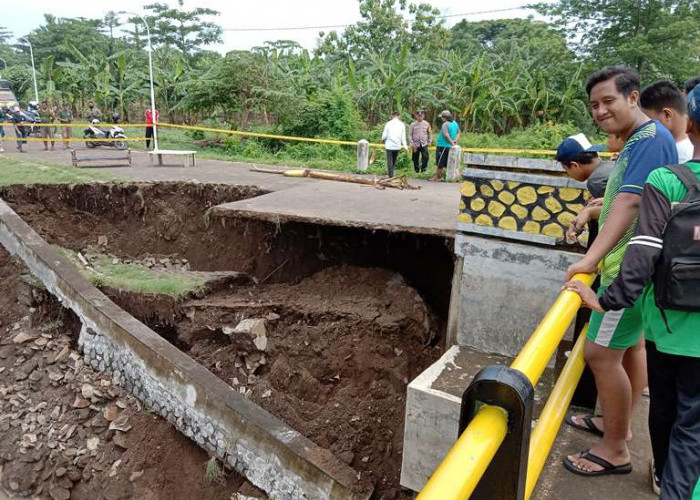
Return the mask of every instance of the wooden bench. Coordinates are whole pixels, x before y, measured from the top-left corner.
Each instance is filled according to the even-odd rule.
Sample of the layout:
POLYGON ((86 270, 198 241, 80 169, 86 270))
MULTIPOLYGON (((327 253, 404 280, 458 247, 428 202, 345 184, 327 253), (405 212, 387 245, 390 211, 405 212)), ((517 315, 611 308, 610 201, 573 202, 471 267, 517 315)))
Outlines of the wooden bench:
POLYGON ((126 149, 122 150, 116 149, 71 149, 72 165, 75 167, 96 167, 119 166, 132 166, 131 155, 131 149, 126 149))
POLYGON ((164 156, 173 156, 182 157, 184 161, 183 167, 195 166, 195 159, 196 151, 180 150, 167 150, 158 149, 149 152, 151 167, 154 163, 154 156, 157 160, 157 164, 160 166, 164 166, 163 159, 164 156))

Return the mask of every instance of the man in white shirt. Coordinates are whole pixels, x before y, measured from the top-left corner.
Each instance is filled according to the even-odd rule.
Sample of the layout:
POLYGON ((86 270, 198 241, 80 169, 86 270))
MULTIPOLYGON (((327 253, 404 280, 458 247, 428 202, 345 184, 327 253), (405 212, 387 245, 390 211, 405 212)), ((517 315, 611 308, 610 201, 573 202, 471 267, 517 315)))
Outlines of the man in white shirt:
POLYGON ((640 97, 640 104, 645 114, 652 119, 657 120, 671 132, 676 142, 679 163, 684 163, 693 158, 694 148, 686 132, 687 122, 687 100, 681 91, 669 81, 662 80, 654 83, 642 90, 640 97))
POLYGON ((387 156, 387 167, 388 177, 393 177, 396 160, 401 149, 407 149, 406 132, 406 125, 400 120, 398 111, 393 111, 391 120, 386 123, 382 135, 382 142, 384 142, 387 156))

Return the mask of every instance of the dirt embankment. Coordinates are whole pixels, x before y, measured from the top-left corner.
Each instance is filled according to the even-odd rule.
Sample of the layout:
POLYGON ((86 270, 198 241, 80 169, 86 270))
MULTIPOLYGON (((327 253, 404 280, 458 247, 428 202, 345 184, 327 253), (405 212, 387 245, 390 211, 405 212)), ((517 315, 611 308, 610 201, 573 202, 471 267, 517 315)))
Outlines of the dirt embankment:
POLYGON ((436 318, 413 288, 407 286, 401 275, 385 270, 340 266, 324 270, 296 284, 282 284, 242 287, 183 304, 187 316, 177 324, 178 339, 187 341, 189 354, 232 386, 321 446, 328 449, 361 473, 362 479, 375 485, 378 498, 396 498, 399 492, 406 384, 436 360, 441 351, 437 343, 436 318), (232 335, 233 341, 222 332, 235 328, 243 319, 264 319, 267 343, 264 350, 251 348, 232 335))
POLYGON ((83 363, 76 349, 75 318, 59 306, 48 294, 29 287, 21 276, 27 270, 0 247, 0 309, 3 323, 0 327, 0 486, 12 494, 46 499, 107 500, 143 499, 156 500, 190 500, 194 498, 229 500, 235 491, 255 491, 241 477, 232 472, 222 472, 221 477, 206 477, 207 454, 161 418, 145 413, 137 400, 83 363))
POLYGON ((242 271, 253 278, 255 284, 233 285, 188 300, 104 290, 117 302, 242 393, 359 471, 362 479, 375 485, 375 499, 408 499, 412 495, 399 487, 406 384, 439 357, 449 300, 453 264, 450 241, 438 237, 345 228, 319 227, 296 223, 277 226, 268 222, 210 218, 206 210, 215 204, 257 195, 256 189, 188 184, 7 188, 0 193, 48 242, 76 250, 94 247, 119 258, 137 260, 149 256, 186 259, 193 271, 242 271), (231 332, 244 318, 263 321, 267 345, 262 351, 232 340, 231 332))
POLYGON ((241 271, 265 283, 295 282, 330 266, 343 264, 389 269, 400 273, 421 295, 442 318, 446 318, 449 305, 450 285, 453 271, 452 240, 440 237, 352 228, 343 228, 292 223, 281 226, 261 221, 213 218, 209 216, 208 209, 217 204, 253 197, 264 193, 255 187, 202 184, 172 183, 148 184, 124 185, 95 184, 72 186, 37 186, 0 188, 0 196, 50 243, 77 250, 96 244, 119 258, 137 258, 147 255, 186 258, 194 271, 241 271))

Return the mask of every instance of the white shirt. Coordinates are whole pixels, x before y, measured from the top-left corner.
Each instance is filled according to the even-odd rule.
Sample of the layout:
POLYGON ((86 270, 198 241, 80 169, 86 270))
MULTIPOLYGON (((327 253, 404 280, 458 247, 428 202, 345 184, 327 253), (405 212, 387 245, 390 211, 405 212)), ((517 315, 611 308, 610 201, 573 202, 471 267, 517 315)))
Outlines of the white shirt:
POLYGON ((407 147, 406 134, 406 128, 404 123, 398 118, 392 118, 385 126, 382 135, 382 140, 385 144, 385 148, 388 150, 398 150, 407 147))
POLYGON ((693 159, 694 147, 688 136, 686 138, 676 143, 677 150, 679 163, 684 163, 692 159, 693 159))

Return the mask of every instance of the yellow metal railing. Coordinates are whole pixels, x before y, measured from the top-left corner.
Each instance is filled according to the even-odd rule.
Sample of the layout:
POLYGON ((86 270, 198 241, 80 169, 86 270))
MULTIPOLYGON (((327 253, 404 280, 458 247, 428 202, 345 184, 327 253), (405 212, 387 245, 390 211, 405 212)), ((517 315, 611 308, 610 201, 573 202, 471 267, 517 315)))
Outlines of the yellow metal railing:
POLYGON ((529 500, 545 464, 559 429, 563 421, 579 380, 583 372, 585 365, 583 351, 588 325, 586 325, 582 331, 554 387, 531 435, 529 453, 525 500, 529 500))
MULTIPOLYGON (((505 410, 491 406, 484 406, 478 412, 418 495, 417 500, 467 500, 473 492, 505 437, 508 416, 505 410)), ((559 296, 510 367, 519 370, 529 379, 533 386, 537 383, 582 303, 578 293, 564 290, 559 296)), ((535 465, 528 469, 528 482, 530 479, 530 471, 540 473, 552 444, 545 450, 540 447, 551 438, 552 442, 560 424, 560 404, 547 402, 550 409, 542 414, 539 431, 535 430, 531 439, 530 462, 535 461, 535 465), (556 429, 551 426, 558 422, 556 429)), ((567 377, 556 384, 553 394, 559 398, 575 389, 574 377, 576 370, 570 367, 561 373, 567 377)), ((595 276, 591 274, 578 274, 573 277, 588 285, 592 284, 595 276)), ((575 359, 574 352, 581 357, 584 334, 570 356, 569 364, 575 359)), ((534 477, 529 490, 531 492, 538 477, 534 477)))

